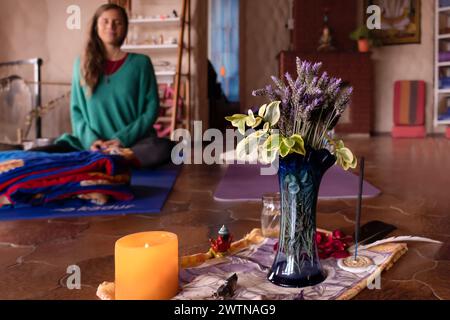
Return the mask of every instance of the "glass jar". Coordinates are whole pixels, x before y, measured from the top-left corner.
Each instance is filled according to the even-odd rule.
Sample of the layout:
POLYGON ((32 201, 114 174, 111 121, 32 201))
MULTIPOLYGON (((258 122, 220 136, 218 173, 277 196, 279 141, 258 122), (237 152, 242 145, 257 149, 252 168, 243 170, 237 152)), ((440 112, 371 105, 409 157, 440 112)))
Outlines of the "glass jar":
POLYGON ((268 237, 277 238, 279 234, 281 210, 280 209, 280 193, 271 193, 269 194, 264 194, 262 198, 263 205, 261 215, 261 227, 263 236, 268 237))

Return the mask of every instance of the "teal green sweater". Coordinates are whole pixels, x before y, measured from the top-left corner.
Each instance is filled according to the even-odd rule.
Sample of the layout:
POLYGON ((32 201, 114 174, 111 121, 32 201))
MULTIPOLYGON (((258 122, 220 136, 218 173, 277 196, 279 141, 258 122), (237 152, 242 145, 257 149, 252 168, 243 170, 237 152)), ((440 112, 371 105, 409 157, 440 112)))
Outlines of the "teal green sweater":
POLYGON ((63 134, 56 142, 65 142, 79 150, 88 150, 93 142, 98 139, 107 140, 118 139, 124 147, 131 147, 142 137, 151 131, 158 115, 159 103, 158 89, 153 66, 148 56, 140 54, 129 53, 124 63, 116 72, 109 76, 109 81, 103 76, 93 94, 89 96, 85 87, 80 84, 80 58, 76 60, 73 72, 71 100, 71 114, 72 134, 63 134))

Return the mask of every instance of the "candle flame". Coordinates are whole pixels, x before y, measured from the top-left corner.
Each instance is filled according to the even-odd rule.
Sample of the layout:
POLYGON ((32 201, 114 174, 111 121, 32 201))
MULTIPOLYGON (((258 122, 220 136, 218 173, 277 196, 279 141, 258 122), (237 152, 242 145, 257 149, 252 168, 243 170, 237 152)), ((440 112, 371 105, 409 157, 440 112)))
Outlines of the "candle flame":
POLYGON ((149 244, 147 242, 144 247, 147 248, 149 248, 149 244))

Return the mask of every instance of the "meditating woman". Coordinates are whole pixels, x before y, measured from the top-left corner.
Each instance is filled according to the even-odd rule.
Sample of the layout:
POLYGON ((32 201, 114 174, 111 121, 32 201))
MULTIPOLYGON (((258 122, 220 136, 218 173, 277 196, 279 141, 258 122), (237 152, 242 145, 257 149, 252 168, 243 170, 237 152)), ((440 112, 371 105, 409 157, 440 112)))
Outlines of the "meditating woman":
POLYGON ((83 57, 76 60, 73 72, 71 99, 71 112, 72 134, 65 134, 58 139, 55 145, 39 150, 50 152, 65 152, 77 150, 85 150, 100 151, 113 148, 130 148, 142 167, 146 167, 159 165, 169 160, 174 143, 168 139, 158 138, 153 127, 158 115, 159 105, 158 87, 152 63, 148 56, 144 55, 124 52, 120 49, 127 35, 128 27, 128 20, 126 11, 122 7, 112 4, 105 4, 98 8, 93 18, 88 40, 83 57))

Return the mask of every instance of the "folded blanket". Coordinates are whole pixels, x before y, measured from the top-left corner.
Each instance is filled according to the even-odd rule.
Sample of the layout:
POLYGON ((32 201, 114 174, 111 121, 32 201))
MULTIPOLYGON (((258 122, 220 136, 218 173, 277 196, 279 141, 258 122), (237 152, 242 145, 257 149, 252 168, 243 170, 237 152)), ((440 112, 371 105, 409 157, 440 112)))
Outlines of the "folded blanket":
POLYGON ((89 199, 98 204, 103 204, 107 201, 107 197, 111 197, 117 200, 129 200, 133 198, 130 188, 130 161, 119 155, 109 155, 98 152, 85 151, 59 154, 54 154, 38 152, 10 151, 0 153, 0 207, 5 204, 17 206, 32 205, 39 205, 54 201, 76 196, 83 199, 89 199))

